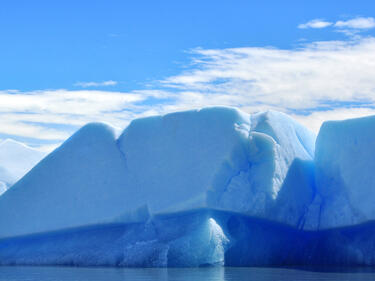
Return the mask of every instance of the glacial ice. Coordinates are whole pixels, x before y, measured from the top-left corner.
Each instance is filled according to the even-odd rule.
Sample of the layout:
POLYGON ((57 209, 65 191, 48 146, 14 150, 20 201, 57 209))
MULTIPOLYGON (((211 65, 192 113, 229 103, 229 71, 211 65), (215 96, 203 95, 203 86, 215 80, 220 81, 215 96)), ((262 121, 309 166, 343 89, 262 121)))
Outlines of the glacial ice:
POLYGON ((375 265, 374 245, 375 241, 374 208, 372 204, 373 174, 374 162, 372 162, 374 117, 324 123, 315 142, 314 134, 283 113, 269 111, 249 115, 234 108, 212 107, 133 120, 117 140, 111 127, 100 123, 87 124, 44 159, 0 197, 0 264, 155 267, 208 266, 217 265, 242 266, 339 265, 375 265))

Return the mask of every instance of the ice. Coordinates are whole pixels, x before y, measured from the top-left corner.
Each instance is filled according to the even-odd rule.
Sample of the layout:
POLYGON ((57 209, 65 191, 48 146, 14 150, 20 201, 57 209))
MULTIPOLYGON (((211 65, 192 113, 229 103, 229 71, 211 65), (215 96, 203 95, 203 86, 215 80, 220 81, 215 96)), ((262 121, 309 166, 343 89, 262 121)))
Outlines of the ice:
POLYGON ((146 222, 127 224, 104 224, 12 238, 0 239, 0 265, 57 265, 80 266, 173 267, 219 266, 217 265, 234 266, 354 266, 375 264, 374 248, 375 226, 374 222, 354 227, 338 228, 321 231, 306 231, 275 222, 222 211, 195 210, 194 211, 155 216, 146 222))
POLYGON ((2 237, 54 230, 103 222, 107 219, 120 215, 127 204, 131 204, 131 200, 124 190, 126 166, 125 159, 117 147, 113 131, 109 126, 94 123, 83 127, 60 147, 46 157, 25 176, 0 197, 0 232, 2 237))
POLYGON ((248 167, 238 172, 215 194, 216 200, 211 204, 222 207, 221 209, 240 212, 245 214, 282 222, 295 226, 300 225, 305 215, 306 209, 313 199, 314 192, 313 159, 315 138, 314 134, 283 113, 271 111, 251 115, 251 126, 248 144, 248 167))
POLYGON ((214 190, 216 186, 226 181, 234 174, 248 166, 247 152, 250 123, 249 115, 232 108, 209 108, 205 109, 181 112, 165 115, 134 120, 124 131, 118 141, 120 149, 124 153, 128 169, 134 180, 133 185, 138 191, 139 196, 146 198, 151 212, 171 212, 207 206, 207 190, 214 190))
POLYGON ((303 223, 307 205, 311 203, 314 190, 311 165, 315 136, 285 114, 271 111, 250 115, 233 108, 223 107, 212 107, 134 120, 116 141, 113 131, 109 126, 97 123, 86 125, 37 165, 0 198, 0 237, 8 237, 110 222, 122 223, 143 222, 153 215, 187 211, 198 208, 203 208, 230 211, 281 222, 297 227, 303 223))
POLYGON ((358 224, 375 219, 375 206, 374 202, 375 178, 375 162, 374 158, 375 152, 375 116, 339 121, 329 121, 324 123, 321 128, 317 139, 316 154, 316 168, 317 190, 323 200, 322 204, 320 226, 322 228, 328 228, 358 224))
MULTIPOLYGON (((284 114, 270 111, 250 116, 233 108, 214 107, 134 120, 124 131, 118 140, 119 146, 125 156, 129 173, 134 179, 133 186, 137 187, 139 195, 146 199, 151 213, 173 212, 203 207, 238 212, 259 217, 273 219, 294 225, 298 224, 305 211, 293 205, 302 203, 287 199, 287 195, 280 201, 278 196, 290 168, 295 161, 312 161, 315 137, 312 133, 284 114), (288 217, 285 221, 280 204, 289 207, 288 217)), ((294 194, 294 189, 305 191, 307 195, 300 198, 303 205, 311 203, 312 181, 308 179, 285 188, 294 194)), ((299 169, 296 173, 298 178, 300 170, 303 174, 311 174, 299 169)), ((305 165, 306 169, 311 170, 311 165, 305 165)))
MULTIPOLYGON (((44 159, 0 197, 0 264, 154 267, 213 266, 219 265, 238 266, 344 265, 375 265, 374 245, 375 239, 375 207, 373 200, 375 162, 372 158, 375 151, 375 116, 350 120, 325 122, 320 130, 315 147, 315 135, 283 113, 271 111, 249 114, 227 107, 213 107, 133 120, 116 140, 112 127, 99 123, 87 124, 62 145, 44 159)), ((5 169, 0 169, 1 178, 4 182, 11 174, 5 169)), ((0 182, 0 190, 7 186, 0 182)))
POLYGON ((0 240, 0 265, 20 264, 27 265, 64 265, 87 266, 115 266, 138 267, 192 267, 224 264, 224 255, 229 242, 223 231, 209 212, 205 211, 186 212, 172 215, 155 216, 152 220, 143 223, 123 224, 107 224, 63 230, 57 232, 5 239, 0 240))

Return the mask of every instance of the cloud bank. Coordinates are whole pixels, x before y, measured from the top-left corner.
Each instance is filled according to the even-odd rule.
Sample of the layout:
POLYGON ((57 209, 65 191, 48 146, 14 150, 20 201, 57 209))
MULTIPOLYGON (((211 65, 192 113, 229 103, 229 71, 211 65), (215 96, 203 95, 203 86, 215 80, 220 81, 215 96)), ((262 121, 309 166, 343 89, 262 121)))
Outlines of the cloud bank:
MULTIPOLYGON (((81 126, 88 122, 103 121, 122 129, 134 118, 158 114, 162 114, 178 110, 214 105, 236 106, 250 113, 270 109, 278 110, 290 114, 308 127, 317 132, 322 122, 328 119, 340 119, 375 114, 375 37, 357 37, 341 41, 329 41, 315 42, 287 50, 278 48, 257 47, 219 49, 196 49, 191 52, 192 64, 188 69, 174 76, 166 78, 147 90, 126 92, 97 90, 72 90, 62 89, 25 92, 14 90, 0 91, 0 117, 2 121, 0 133, 3 137, 21 137, 29 139, 29 143, 54 145, 60 143, 81 126)), ((342 27, 354 26, 357 28, 371 25, 362 23, 347 21, 342 27)))

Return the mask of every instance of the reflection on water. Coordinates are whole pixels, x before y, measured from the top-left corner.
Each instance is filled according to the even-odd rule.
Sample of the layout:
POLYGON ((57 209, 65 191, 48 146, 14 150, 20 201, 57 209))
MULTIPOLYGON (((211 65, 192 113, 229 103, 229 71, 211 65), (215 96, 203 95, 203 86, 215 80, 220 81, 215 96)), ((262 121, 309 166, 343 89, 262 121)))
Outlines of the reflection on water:
POLYGON ((326 270, 321 270, 317 271, 296 269, 278 268, 231 268, 227 267, 195 268, 174 268, 170 269, 144 268, 131 269, 105 268, 86 268, 64 267, 27 267, 15 266, 13 267, 0 267, 0 281, 94 281, 126 281, 124 280, 139 281, 151 280, 196 281, 200 280, 209 281, 223 281, 240 280, 263 281, 282 281, 323 280, 327 281, 334 280, 340 281, 353 280, 375 280, 375 272, 370 270, 364 270, 358 269, 345 272, 330 272, 326 270))

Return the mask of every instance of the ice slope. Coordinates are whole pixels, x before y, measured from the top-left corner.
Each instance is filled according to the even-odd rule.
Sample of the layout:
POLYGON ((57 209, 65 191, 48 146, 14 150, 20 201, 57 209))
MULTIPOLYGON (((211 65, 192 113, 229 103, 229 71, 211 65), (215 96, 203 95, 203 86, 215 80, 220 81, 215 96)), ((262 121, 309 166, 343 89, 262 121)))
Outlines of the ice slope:
POLYGON ((375 219, 375 206, 374 202, 375 190, 375 116, 339 121, 329 121, 324 123, 321 128, 317 139, 315 160, 316 162, 316 179, 318 192, 322 199, 321 207, 320 228, 328 228, 358 224, 375 219))
POLYGON ((107 219, 119 215, 127 204, 131 204, 131 200, 124 191, 124 180, 126 169, 125 159, 117 147, 113 131, 110 127, 103 124, 90 124, 83 127, 60 147, 46 157, 25 176, 0 197, 0 213, 1 237, 73 227, 101 222, 107 219))
POLYGON ((60 147, 44 159, 31 171, 0 198, 0 237, 5 237, 50 231, 73 227, 112 222, 128 223, 146 221, 150 215, 183 211, 202 208, 230 211, 302 227, 307 207, 311 202, 314 194, 312 157, 315 137, 306 129, 284 114, 270 111, 250 116, 234 108, 222 107, 213 107, 133 120, 117 141, 110 127, 102 124, 90 124, 82 128, 60 147))
POLYGON ((44 157, 46 153, 36 149, 30 147, 24 144, 10 139, 6 139, 0 143, 0 182, 4 185, 8 187, 14 183, 23 176, 44 157))

